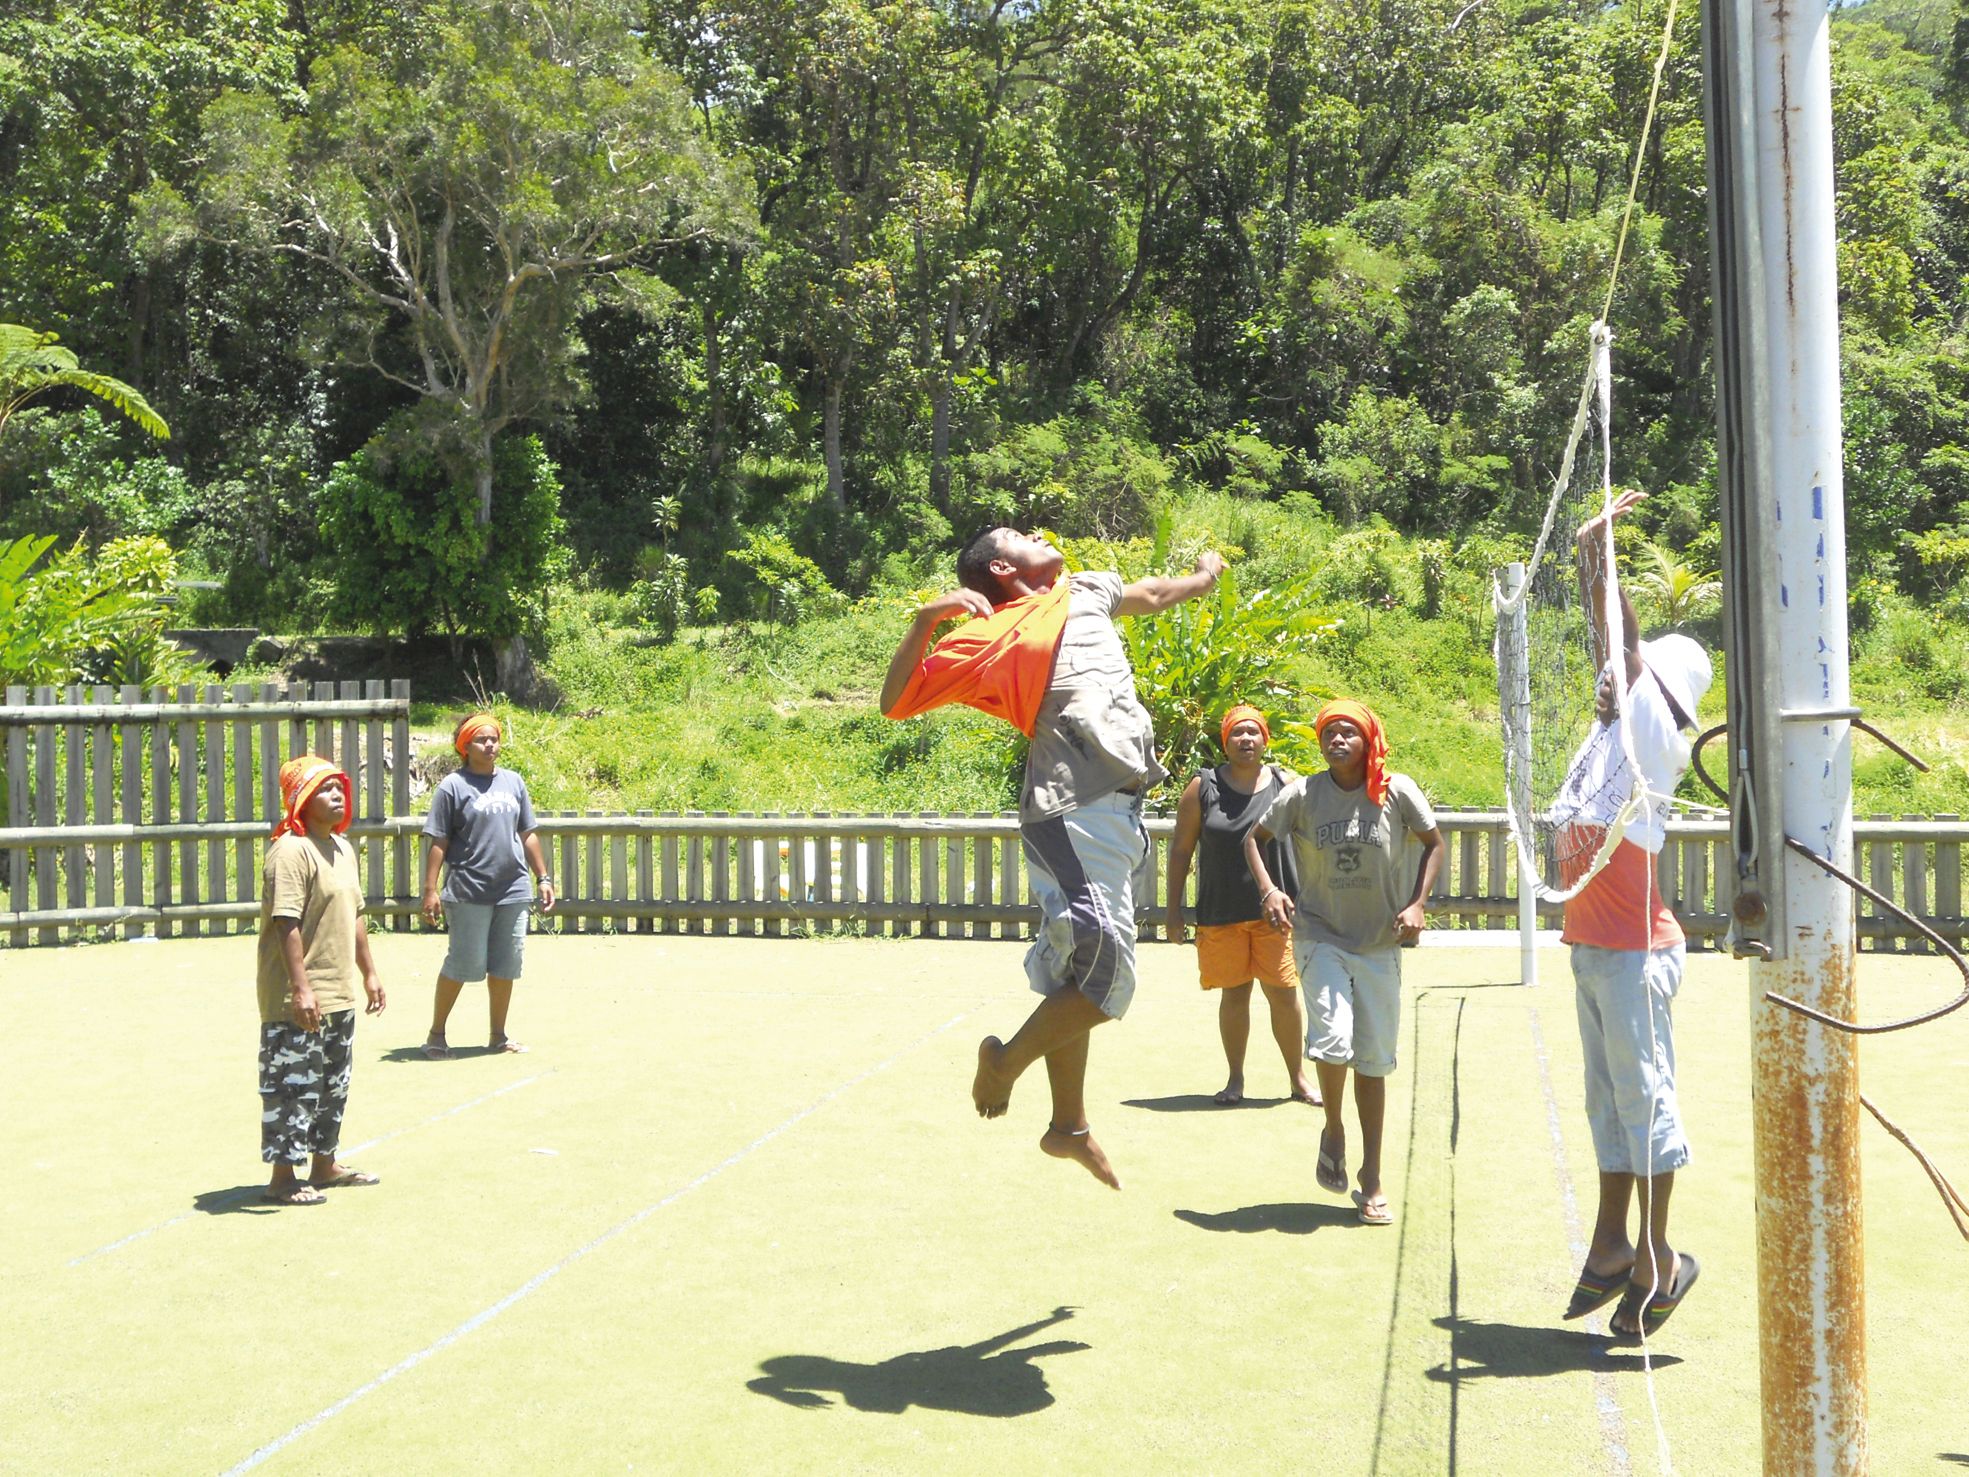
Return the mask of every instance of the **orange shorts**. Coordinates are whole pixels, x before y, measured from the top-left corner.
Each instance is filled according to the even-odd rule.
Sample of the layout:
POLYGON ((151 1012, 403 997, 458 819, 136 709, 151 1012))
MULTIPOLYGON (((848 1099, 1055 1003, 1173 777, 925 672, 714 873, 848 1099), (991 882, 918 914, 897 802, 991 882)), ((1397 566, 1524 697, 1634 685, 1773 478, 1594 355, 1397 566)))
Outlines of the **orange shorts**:
POLYGON ((1196 927, 1196 942, 1202 989, 1208 990, 1239 986, 1256 980, 1269 987, 1298 989, 1290 935, 1280 935, 1261 919, 1243 923, 1196 927))

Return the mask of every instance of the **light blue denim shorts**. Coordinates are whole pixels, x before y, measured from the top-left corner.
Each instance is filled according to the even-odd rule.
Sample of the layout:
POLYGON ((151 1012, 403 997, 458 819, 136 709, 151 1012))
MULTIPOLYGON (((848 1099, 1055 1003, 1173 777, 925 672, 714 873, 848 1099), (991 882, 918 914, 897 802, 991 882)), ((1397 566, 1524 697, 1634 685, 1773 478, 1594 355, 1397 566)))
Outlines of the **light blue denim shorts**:
POLYGON ((530 904, 520 903, 482 904, 448 901, 443 904, 449 937, 448 951, 440 971, 444 976, 467 984, 490 977, 515 980, 521 975, 530 904))
POLYGON ((1612 950, 1584 944, 1571 945, 1585 1080, 1585 1104, 1599 1168, 1605 1172, 1651 1176, 1683 1168, 1690 1161, 1690 1149, 1679 1111, 1671 1008, 1683 974, 1685 946, 1678 943, 1658 950, 1612 950))
POLYGON ((1295 960, 1307 1009, 1306 1059, 1350 1066, 1362 1077, 1388 1077, 1395 1071, 1401 1012, 1401 956, 1398 947, 1357 953, 1325 941, 1295 938, 1295 960))

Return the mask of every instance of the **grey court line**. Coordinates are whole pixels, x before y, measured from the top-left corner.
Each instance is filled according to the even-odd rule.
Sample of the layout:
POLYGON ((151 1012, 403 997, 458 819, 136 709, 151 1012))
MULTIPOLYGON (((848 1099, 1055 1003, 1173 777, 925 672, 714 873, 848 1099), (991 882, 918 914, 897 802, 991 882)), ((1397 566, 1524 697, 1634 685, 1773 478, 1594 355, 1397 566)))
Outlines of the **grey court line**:
MULTIPOLYGON (((353 1156, 408 1133, 437 1123, 552 1075, 552 1069, 514 1082, 431 1116, 420 1123, 410 1124, 350 1147, 347 1151, 353 1156)), ((99 1257, 107 1255, 148 1236, 189 1220, 199 1212, 187 1211, 128 1234, 115 1241, 70 1259, 65 1266, 72 1268, 99 1257)), ((251 1187, 233 1192, 218 1204, 224 1205, 241 1202, 259 1193, 258 1187, 251 1187)))
MULTIPOLYGON (((1572 1265, 1583 1266, 1587 1248, 1572 1177, 1567 1166, 1560 1118, 1539 1011, 1533 1004, 1528 1009, 1530 1032, 1537 1063, 1552 1151, 1552 1162, 1560 1194, 1572 1265)), ((1632 1477, 1632 1464, 1627 1445, 1626 1422, 1615 1394, 1614 1381, 1608 1371, 1596 1370, 1591 1375, 1593 1393, 1611 1477, 1632 1477)), ((1596 1330, 1601 1328, 1600 1314, 1589 1315, 1596 1330)))
POLYGON ((344 1397, 257 1450, 224 1473, 228 1477, 250 1471, 368 1395, 486 1325, 570 1267, 735 1166, 839 1098, 953 1028, 977 1011, 981 1004, 954 1017, 896 1053, 823 1094, 801 1110, 664 1197, 627 1217, 532 1277, 518 1287, 422 1349, 405 1357, 344 1397))

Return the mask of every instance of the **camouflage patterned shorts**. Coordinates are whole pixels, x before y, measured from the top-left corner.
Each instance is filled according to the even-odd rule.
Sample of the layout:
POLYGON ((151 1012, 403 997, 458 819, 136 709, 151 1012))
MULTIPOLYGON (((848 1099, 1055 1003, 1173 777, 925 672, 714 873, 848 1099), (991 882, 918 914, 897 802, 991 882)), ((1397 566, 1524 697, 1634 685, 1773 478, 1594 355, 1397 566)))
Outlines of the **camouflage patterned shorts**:
POLYGON ((259 1091, 262 1098, 262 1159, 270 1164, 304 1165, 312 1153, 331 1157, 337 1148, 350 1085, 356 1012, 353 1008, 327 1013, 318 1032, 305 1031, 289 1022, 262 1023, 259 1056, 259 1091))

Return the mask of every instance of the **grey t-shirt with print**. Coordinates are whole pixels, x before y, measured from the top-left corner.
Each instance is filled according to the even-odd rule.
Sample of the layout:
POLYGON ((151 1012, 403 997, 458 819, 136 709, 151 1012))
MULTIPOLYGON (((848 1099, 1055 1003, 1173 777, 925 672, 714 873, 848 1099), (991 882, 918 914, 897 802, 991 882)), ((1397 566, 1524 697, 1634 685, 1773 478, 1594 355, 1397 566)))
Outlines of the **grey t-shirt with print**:
POLYGON ((1396 947, 1393 917, 1410 899, 1422 855, 1418 834, 1435 829, 1436 819, 1428 801, 1410 776, 1391 772, 1381 806, 1369 802, 1366 787, 1344 791, 1326 771, 1290 783, 1256 825, 1291 843, 1299 878, 1294 933, 1359 953, 1396 947))
POLYGON ((445 776, 436 789, 422 833, 445 843, 445 875, 441 897, 446 901, 476 904, 527 903, 533 895, 521 839, 536 824, 525 782, 513 771, 498 768, 488 776, 462 769, 445 776))
POLYGON ((1124 586, 1116 573, 1071 574, 1068 615, 1056 656, 1052 677, 1040 707, 1029 751, 1021 807, 1022 820, 1037 820, 1057 816, 1126 787, 1160 783, 1168 774, 1156 758, 1151 718, 1137 697, 1133 670, 1114 621, 1124 586))

